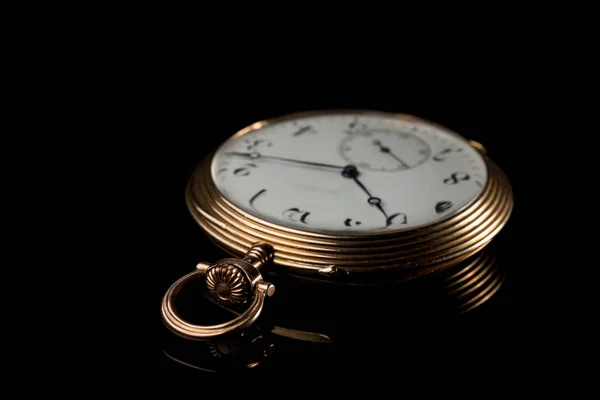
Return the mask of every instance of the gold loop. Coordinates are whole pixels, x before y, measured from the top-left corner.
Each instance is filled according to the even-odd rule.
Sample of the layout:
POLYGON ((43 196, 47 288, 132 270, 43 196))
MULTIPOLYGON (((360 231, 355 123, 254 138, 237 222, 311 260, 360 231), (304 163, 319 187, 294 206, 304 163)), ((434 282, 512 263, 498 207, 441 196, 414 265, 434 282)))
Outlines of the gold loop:
POLYGON ((171 331, 178 335, 187 339, 196 340, 202 340, 222 335, 244 329, 254 323, 259 316, 263 308, 265 296, 274 290, 274 286, 260 282, 255 285, 253 300, 247 310, 237 317, 230 321, 220 324, 208 326, 195 325, 185 321, 181 317, 176 311, 174 305, 175 298, 184 286, 193 280, 204 276, 206 270, 198 270, 184 276, 175 282, 168 290, 164 296, 162 302, 161 312, 164 323, 171 331))

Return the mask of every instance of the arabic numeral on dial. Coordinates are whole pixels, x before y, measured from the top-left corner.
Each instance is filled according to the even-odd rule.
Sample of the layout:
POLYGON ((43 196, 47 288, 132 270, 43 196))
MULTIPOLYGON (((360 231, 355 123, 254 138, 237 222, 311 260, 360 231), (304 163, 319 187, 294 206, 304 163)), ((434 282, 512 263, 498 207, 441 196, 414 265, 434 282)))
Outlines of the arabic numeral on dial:
POLYGON ((349 123, 348 128, 350 128, 344 132, 349 133, 351 133, 359 131, 364 131, 367 129, 367 125, 364 123, 359 123, 358 117, 354 117, 352 121, 349 123))
POLYGON ((306 219, 310 214, 310 212, 303 211, 298 208, 290 208, 284 211, 283 211, 282 215, 288 219, 295 222, 300 222, 306 224, 307 224, 306 219))
POLYGON ((354 220, 350 218, 348 218, 344 221, 344 225, 348 227, 361 225, 362 222, 360 221, 354 220))
POLYGON ((437 203, 436 202, 435 209, 438 214, 440 214, 451 208, 453 205, 453 203, 449 201, 441 201, 437 203))
POLYGON ((240 167, 233 170, 233 174, 236 176, 246 176, 250 175, 251 168, 256 168, 257 166, 256 164, 250 163, 246 163, 244 167, 240 167))
POLYGON ((259 191, 254 195, 253 195, 249 201, 250 206, 254 207, 254 204, 253 204, 256 200, 258 198, 265 194, 267 191, 267 189, 262 189, 259 191))
POLYGON ((393 222, 400 224, 407 224, 407 218, 406 214, 402 213, 396 213, 386 218, 386 227, 392 225, 393 222))
POLYGON ((451 174, 449 178, 444 179, 443 183, 453 185, 457 184, 461 181, 466 181, 470 179, 469 175, 463 172, 456 172, 452 174, 451 174))
POLYGON ((316 133, 316 131, 313 127, 309 126, 305 126, 300 128, 291 135, 294 137, 296 137, 301 135, 305 133, 316 133))
POLYGON ((461 148, 455 150, 451 148, 447 148, 442 150, 434 156, 432 158, 433 161, 441 162, 446 160, 445 155, 446 155, 453 152, 458 153, 462 152, 461 148))
POLYGON ((253 140, 245 139, 244 141, 246 145, 246 150, 251 151, 255 150, 258 146, 262 146, 271 147, 272 145, 273 144, 269 141, 264 139, 257 139, 253 140))

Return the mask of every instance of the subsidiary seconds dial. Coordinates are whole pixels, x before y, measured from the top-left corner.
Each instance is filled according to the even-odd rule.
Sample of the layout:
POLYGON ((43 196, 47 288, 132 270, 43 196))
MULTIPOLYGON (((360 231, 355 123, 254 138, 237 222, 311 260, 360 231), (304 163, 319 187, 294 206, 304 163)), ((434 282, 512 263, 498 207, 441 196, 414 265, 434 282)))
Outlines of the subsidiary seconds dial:
POLYGON ((356 165, 360 168, 374 171, 393 172, 414 168, 426 162, 432 152, 429 145, 422 139, 410 133, 391 129, 371 129, 362 131, 352 132, 341 142, 340 149, 341 154, 347 162, 356 165))

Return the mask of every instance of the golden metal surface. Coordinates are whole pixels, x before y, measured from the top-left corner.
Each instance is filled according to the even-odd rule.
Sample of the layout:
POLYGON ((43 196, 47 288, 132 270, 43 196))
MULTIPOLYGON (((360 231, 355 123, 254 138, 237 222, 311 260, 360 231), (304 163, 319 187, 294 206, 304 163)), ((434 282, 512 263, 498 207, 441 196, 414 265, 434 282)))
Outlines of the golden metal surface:
POLYGON ((503 284, 506 277, 506 273, 505 269, 498 265, 492 253, 485 251, 477 253, 473 258, 445 271, 444 274, 441 290, 445 291, 446 297, 456 309, 457 312, 462 314, 473 310, 482 305, 496 294, 503 284))
MULTIPOLYGON (((274 249, 274 264, 279 271, 293 275, 303 275, 325 280, 345 279, 349 282, 360 280, 365 274, 392 271, 399 273, 406 279, 412 278, 452 266, 481 250, 501 229, 510 217, 513 205, 512 189, 503 171, 489 159, 483 146, 471 140, 473 147, 480 151, 488 169, 488 179, 480 196, 451 217, 429 226, 391 233, 350 236, 340 236, 300 231, 270 223, 247 213, 227 201, 216 188, 210 173, 210 166, 214 153, 207 156, 193 172, 186 189, 186 201, 191 214, 214 242, 231 254, 236 255, 244 254, 258 241, 269 243, 274 249)), ((272 120, 258 122, 236 133, 233 139, 271 123, 302 116, 319 114, 323 112, 309 112, 290 115, 272 120)), ((407 120, 423 121, 416 117, 403 114, 391 114, 367 111, 357 111, 363 113, 384 115, 407 120)), ((441 127, 446 131, 466 141, 458 134, 441 127)))
POLYGON ((191 340, 203 340, 242 330, 251 325, 259 316, 263 308, 265 297, 274 295, 275 286, 263 281, 259 269, 272 260, 273 248, 265 243, 258 243, 251 247, 243 259, 225 258, 208 267, 203 263, 199 264, 196 270, 182 277, 169 288, 163 298, 161 310, 161 315, 166 326, 177 335, 191 340), (248 308, 242 313, 230 321, 220 324, 208 326, 203 326, 190 323, 184 320, 177 312, 175 306, 176 297, 187 284, 193 280, 207 276, 205 282, 210 295, 224 305, 233 306, 250 302, 248 308))

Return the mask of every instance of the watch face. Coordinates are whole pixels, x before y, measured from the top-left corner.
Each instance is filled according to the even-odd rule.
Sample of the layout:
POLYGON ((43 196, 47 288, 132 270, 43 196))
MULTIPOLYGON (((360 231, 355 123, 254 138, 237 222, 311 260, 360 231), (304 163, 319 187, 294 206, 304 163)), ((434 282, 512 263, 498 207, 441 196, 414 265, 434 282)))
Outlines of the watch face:
POLYGON ((304 231, 336 235, 355 235, 385 233, 416 228, 436 223, 453 215, 473 201, 481 194, 487 181, 487 168, 482 156, 463 139, 446 129, 419 119, 395 116, 391 114, 331 112, 286 118, 266 124, 255 124, 256 128, 232 137, 217 150, 211 164, 212 179, 223 197, 238 208, 253 216, 277 225, 304 231))

